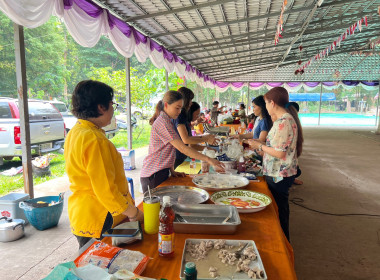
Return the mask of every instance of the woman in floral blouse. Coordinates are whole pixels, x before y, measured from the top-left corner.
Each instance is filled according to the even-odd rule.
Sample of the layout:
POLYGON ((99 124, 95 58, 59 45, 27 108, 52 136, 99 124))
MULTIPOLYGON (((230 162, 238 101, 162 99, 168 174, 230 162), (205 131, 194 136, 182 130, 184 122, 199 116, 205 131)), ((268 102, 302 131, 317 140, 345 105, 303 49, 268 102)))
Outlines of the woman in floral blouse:
POLYGON ((265 143, 258 141, 251 141, 250 145, 264 152, 263 165, 263 173, 266 177, 266 181, 278 207, 280 223, 286 237, 289 241, 289 202, 288 204, 289 189, 294 181, 297 170, 298 158, 302 152, 303 137, 302 130, 296 109, 292 106, 289 106, 289 95, 286 89, 281 87, 275 87, 266 93, 264 96, 266 108, 275 121, 272 128, 269 132, 265 143))

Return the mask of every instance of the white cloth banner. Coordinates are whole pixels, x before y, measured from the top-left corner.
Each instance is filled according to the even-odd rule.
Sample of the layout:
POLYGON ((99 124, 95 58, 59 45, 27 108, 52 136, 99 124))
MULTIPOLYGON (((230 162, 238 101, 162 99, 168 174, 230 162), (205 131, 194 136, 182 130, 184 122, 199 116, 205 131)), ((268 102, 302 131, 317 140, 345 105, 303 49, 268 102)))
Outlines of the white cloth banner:
POLYGON ((200 77, 193 71, 187 72, 185 65, 175 61, 174 59, 170 62, 164 58, 163 53, 156 50, 150 51, 150 39, 148 38, 147 43, 136 44, 136 41, 132 34, 129 38, 125 35, 115 26, 111 29, 108 22, 107 12, 104 10, 101 16, 96 18, 90 16, 74 3, 70 9, 64 9, 63 0, 0 0, 0 10, 6 14, 11 20, 17 24, 30 28, 35 28, 47 22, 53 14, 63 20, 69 32, 76 42, 82 46, 87 47, 92 47, 96 45, 102 35, 108 36, 117 51, 125 57, 130 57, 135 54, 139 62, 145 62, 148 56, 154 65, 158 68, 164 67, 169 73, 175 71, 179 77, 184 77, 195 82, 204 87, 215 87, 212 83, 200 77))
MULTIPOLYGON (((6 14, 12 21, 20 25, 30 28, 35 28, 47 22, 53 14, 63 20, 69 32, 76 42, 85 47, 92 47, 96 45, 102 35, 108 36, 117 51, 125 57, 131 57, 134 52, 139 62, 145 62, 148 56, 154 65, 158 68, 164 67, 169 73, 176 72, 179 77, 185 76, 186 79, 193 81, 205 88, 214 88, 221 93, 231 89, 235 91, 241 90, 247 83, 235 87, 232 83, 222 83, 223 87, 217 85, 203 77, 199 77, 194 69, 186 70, 186 65, 174 60, 170 61, 164 57, 164 53, 156 50, 151 51, 149 37, 145 44, 141 42, 137 44, 132 32, 129 38, 118 29, 117 24, 110 28, 108 20, 108 14, 104 8, 100 16, 95 18, 90 16, 78 6, 74 2, 71 8, 64 10, 63 0, 0 0, 0 10, 6 14)), ((282 85, 289 91, 297 91, 303 87, 307 90, 313 89, 303 83, 293 88, 284 82, 282 85)), ((249 87, 256 90, 265 86, 269 91, 272 87, 265 83, 257 88, 249 87)), ((364 85, 360 83, 363 88, 369 90, 375 90, 378 88, 364 85)), ((349 89, 353 87, 339 83, 339 86, 349 89)), ((337 85, 329 87, 323 86, 327 89, 334 89, 337 85)))

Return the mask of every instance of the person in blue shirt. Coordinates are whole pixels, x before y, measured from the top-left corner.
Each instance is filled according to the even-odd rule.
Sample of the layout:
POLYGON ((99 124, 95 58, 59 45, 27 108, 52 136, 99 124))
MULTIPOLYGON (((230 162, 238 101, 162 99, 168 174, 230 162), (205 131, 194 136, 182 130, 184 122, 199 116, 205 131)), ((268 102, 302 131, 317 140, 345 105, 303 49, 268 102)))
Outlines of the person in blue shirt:
POLYGON ((238 136, 239 140, 252 139, 256 139, 262 142, 265 142, 269 131, 271 128, 273 124, 270 116, 266 108, 265 103, 263 96, 264 95, 260 95, 252 100, 253 111, 256 118, 252 132, 244 134, 241 134, 238 136))

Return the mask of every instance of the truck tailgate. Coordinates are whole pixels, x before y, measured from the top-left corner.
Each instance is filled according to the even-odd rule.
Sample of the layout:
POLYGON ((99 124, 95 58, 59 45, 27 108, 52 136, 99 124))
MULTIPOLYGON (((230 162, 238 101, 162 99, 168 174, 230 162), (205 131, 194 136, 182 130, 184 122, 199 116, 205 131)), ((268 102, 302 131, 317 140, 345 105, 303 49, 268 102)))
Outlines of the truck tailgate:
POLYGON ((30 122, 30 128, 31 142, 32 144, 48 142, 64 139, 64 124, 63 119, 59 120, 39 121, 34 121, 30 122))

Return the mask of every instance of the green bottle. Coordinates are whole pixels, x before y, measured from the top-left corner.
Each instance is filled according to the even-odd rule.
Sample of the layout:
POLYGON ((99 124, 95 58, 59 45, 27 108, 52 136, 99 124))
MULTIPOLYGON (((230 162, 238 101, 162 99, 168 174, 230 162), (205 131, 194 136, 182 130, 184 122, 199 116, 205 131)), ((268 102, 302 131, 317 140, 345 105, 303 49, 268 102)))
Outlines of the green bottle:
POLYGON ((197 273, 196 266, 194 262, 187 262, 185 266, 185 270, 184 272, 185 276, 185 280, 196 280, 197 278, 197 273))

